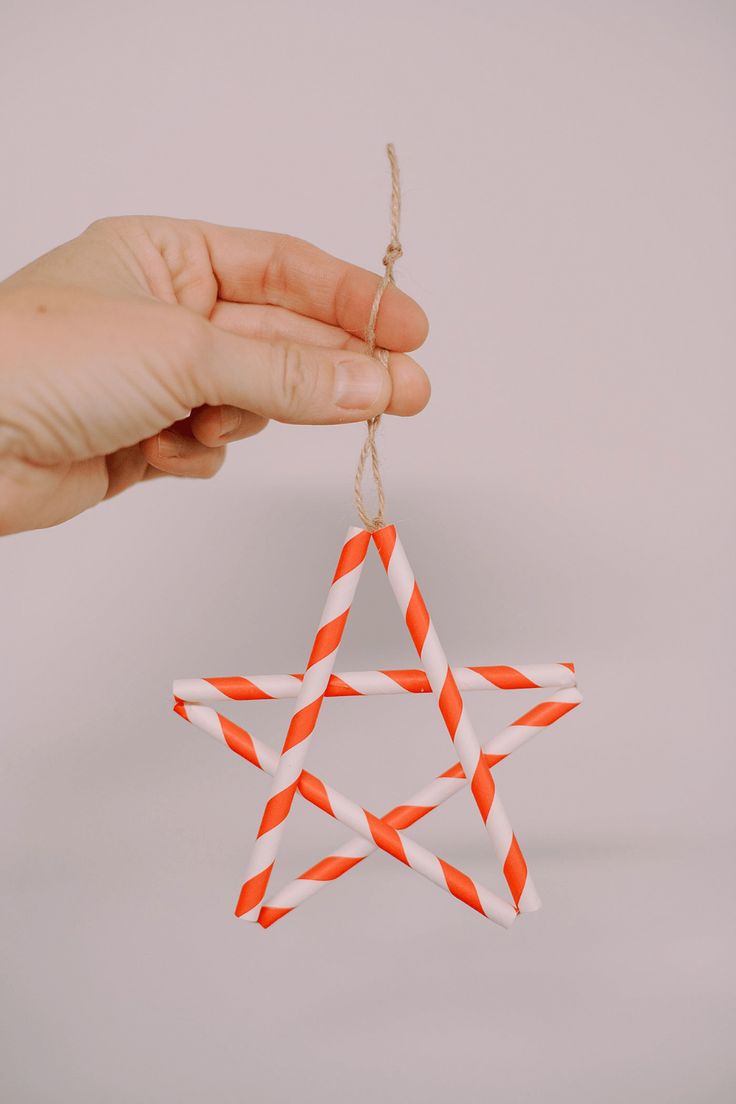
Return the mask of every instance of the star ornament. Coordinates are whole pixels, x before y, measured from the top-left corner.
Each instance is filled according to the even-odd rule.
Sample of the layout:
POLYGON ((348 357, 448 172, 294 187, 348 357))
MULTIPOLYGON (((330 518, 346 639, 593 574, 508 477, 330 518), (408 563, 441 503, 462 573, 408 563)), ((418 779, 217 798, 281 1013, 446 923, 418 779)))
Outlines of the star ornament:
POLYGON ((393 524, 373 532, 352 528, 348 530, 304 674, 251 676, 177 680, 174 684, 175 712, 268 774, 273 780, 235 912, 267 928, 380 849, 492 921, 509 928, 520 912, 536 911, 541 903, 494 782, 492 768, 537 733, 554 723, 581 702, 572 663, 450 668, 443 649, 393 524), (324 698, 396 693, 419 694, 433 692, 458 761, 401 805, 379 818, 303 768, 324 698), (337 654, 371 541, 375 545, 421 663, 421 669, 333 673, 337 654), (470 793, 508 886, 510 899, 504 899, 412 839, 405 830, 469 785, 470 793), (268 899, 267 894, 287 819, 297 793, 356 833, 341 849, 323 859, 268 899), (481 747, 460 691, 483 689, 539 689, 549 691, 544 699, 481 747), (294 709, 280 755, 206 702, 269 700, 295 697, 294 709))

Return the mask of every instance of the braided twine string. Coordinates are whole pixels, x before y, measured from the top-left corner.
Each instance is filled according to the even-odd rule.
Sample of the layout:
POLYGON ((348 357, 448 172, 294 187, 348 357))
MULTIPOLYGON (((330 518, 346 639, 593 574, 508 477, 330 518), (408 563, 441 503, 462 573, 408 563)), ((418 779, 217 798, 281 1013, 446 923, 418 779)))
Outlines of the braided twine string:
MULTIPOLYGON (((384 526, 385 498, 376 439, 376 435, 381 419, 381 414, 367 420, 367 433, 361 451, 355 475, 354 490, 356 510, 365 528, 372 532, 384 526), (372 516, 366 508, 363 492, 365 471, 369 462, 376 494, 377 512, 372 516)), ((369 354, 379 360, 388 372, 388 350, 376 347, 376 325, 382 297, 390 284, 395 284, 393 272, 395 263, 402 255, 402 248, 399 238, 401 203, 399 168, 394 145, 389 143, 387 151, 391 174, 391 238, 383 258, 384 274, 374 296, 366 331, 366 342, 369 354)))

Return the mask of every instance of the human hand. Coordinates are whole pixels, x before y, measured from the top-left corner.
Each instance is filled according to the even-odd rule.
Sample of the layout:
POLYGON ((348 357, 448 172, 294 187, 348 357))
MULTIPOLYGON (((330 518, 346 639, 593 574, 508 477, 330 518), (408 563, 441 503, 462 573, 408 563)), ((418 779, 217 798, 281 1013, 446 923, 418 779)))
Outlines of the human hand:
POLYGON ((99 220, 75 239, 46 254, 0 284, 0 534, 55 525, 139 482, 158 475, 209 477, 222 467, 227 443, 254 435, 272 418, 283 422, 318 424, 356 422, 384 412, 400 415, 417 414, 429 399, 429 383, 422 369, 406 353, 424 342, 428 323, 419 305, 392 285, 383 295, 377 326, 377 343, 390 351, 389 372, 366 354, 362 339, 379 277, 333 257, 297 238, 185 220, 133 216, 99 220))

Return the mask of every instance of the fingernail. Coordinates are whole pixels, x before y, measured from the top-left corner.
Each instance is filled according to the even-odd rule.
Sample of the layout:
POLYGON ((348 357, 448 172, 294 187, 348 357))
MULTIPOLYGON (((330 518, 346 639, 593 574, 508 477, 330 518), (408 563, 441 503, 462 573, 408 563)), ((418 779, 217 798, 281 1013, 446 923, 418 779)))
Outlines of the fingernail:
POLYGON ((182 438, 177 434, 168 430, 164 430, 159 433, 158 438, 158 452, 160 457, 165 458, 174 458, 182 455, 182 438))
POLYGON ((242 412, 236 408, 232 407, 226 407, 221 410, 221 437, 226 437, 238 429, 242 421, 242 412))
POLYGON ((385 370, 381 364, 368 358, 339 362, 336 366, 334 396, 335 405, 343 409, 361 410, 373 407, 381 395, 385 384, 385 370))

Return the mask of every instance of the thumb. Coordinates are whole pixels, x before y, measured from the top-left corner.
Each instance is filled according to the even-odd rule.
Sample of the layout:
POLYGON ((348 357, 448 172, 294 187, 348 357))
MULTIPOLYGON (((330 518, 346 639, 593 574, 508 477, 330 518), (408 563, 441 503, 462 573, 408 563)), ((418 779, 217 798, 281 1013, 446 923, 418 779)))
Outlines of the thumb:
POLYGON ((266 418, 290 423, 325 424, 366 420, 384 411, 391 399, 392 387, 390 373, 374 358, 347 350, 338 350, 283 341, 270 341, 241 337, 208 323, 208 337, 204 353, 192 367, 195 390, 199 392, 201 404, 234 406, 251 411, 266 418))

